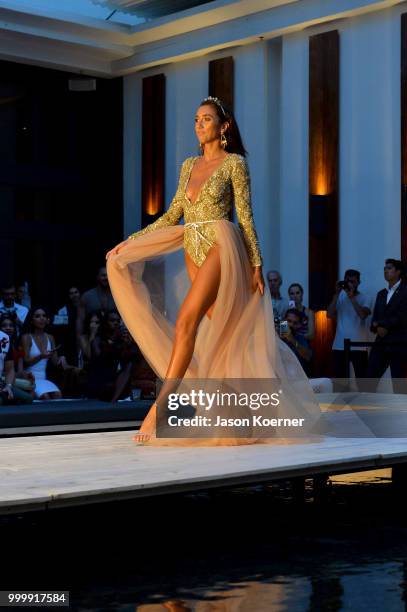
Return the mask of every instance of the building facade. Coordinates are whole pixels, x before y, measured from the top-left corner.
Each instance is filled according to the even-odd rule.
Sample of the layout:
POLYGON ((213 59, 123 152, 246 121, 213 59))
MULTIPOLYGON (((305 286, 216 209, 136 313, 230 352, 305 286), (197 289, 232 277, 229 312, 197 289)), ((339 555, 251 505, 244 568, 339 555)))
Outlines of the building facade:
POLYGON ((149 220, 142 174, 155 147, 146 153, 146 141, 153 116, 142 100, 147 78, 163 74, 164 87, 158 111, 163 131, 156 145, 164 148, 160 201, 153 212, 166 209, 174 193, 182 160, 198 151, 194 131, 194 115, 200 100, 209 94, 210 63, 232 57, 234 110, 249 154, 254 213, 266 269, 277 268, 282 272, 285 288, 292 282, 299 282, 305 287, 305 303, 314 302, 320 310, 325 306, 309 294, 311 275, 327 286, 326 295, 332 294, 335 274, 339 279, 347 267, 360 269, 364 288, 373 295, 383 287, 383 259, 404 256, 403 149, 404 128, 403 111, 403 14, 407 12, 406 1, 392 0, 216 0, 180 12, 138 23, 112 22, 89 16, 68 14, 66 10, 18 8, 0 0, 0 12, 8 21, 6 38, 0 39, 1 58, 106 79, 123 78, 123 224, 125 236, 149 220), (316 156, 333 180, 335 195, 331 222, 326 222, 324 206, 319 203, 311 215, 312 197, 327 194, 312 193, 312 159, 316 156), (325 52, 323 43, 312 60, 312 39, 336 33, 335 53, 325 52), (336 261, 324 276, 323 245, 329 244, 329 257, 336 261), (310 101, 321 100, 321 110, 326 116, 319 126, 310 119, 319 115, 318 104, 311 113, 310 101), (320 129, 316 139, 309 129, 320 129), (331 123, 332 99, 336 110, 331 123))

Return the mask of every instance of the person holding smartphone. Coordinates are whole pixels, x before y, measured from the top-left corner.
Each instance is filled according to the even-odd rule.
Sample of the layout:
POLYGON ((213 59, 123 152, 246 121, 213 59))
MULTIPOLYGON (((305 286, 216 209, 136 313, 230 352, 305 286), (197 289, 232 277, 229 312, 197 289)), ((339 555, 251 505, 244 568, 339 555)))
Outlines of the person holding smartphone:
POLYGON ((303 335, 299 331, 301 328, 303 318, 302 313, 294 308, 290 308, 286 313, 285 320, 280 322, 279 329, 279 334, 281 338, 291 349, 293 351, 300 362, 307 376, 310 376, 310 364, 312 357, 312 351, 303 335))

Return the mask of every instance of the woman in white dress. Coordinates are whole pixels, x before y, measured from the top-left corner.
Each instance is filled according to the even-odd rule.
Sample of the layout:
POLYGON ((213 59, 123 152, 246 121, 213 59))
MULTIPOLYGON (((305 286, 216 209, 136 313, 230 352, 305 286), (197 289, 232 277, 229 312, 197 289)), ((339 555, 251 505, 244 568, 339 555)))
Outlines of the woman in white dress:
POLYGON ((46 371, 47 365, 50 360, 54 365, 63 367, 65 369, 67 365, 65 357, 58 357, 54 339, 52 335, 48 334, 45 330, 49 322, 49 318, 46 312, 43 308, 35 308, 28 313, 25 323, 24 328, 27 333, 24 333, 21 340, 24 354, 25 371, 31 373, 35 379, 35 395, 37 399, 45 400, 62 398, 62 394, 59 388, 52 382, 47 380, 46 371))

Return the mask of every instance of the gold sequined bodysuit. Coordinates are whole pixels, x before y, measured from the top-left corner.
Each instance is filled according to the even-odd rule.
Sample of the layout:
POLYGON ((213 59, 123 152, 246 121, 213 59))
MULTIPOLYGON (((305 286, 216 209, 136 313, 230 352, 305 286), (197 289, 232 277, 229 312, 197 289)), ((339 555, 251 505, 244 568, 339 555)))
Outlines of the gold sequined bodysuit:
POLYGON ((143 229, 133 234, 129 238, 133 239, 145 233, 164 227, 178 224, 179 220, 184 216, 185 225, 184 236, 184 249, 198 266, 202 265, 210 248, 214 244, 216 239, 215 230, 213 222, 224 219, 229 220, 229 213, 234 202, 239 227, 242 232, 250 261, 253 266, 263 265, 252 214, 249 171, 245 158, 241 155, 229 153, 220 165, 203 184, 194 203, 189 200, 186 194, 186 190, 196 157, 187 158, 182 165, 177 191, 167 211, 154 222, 143 229))

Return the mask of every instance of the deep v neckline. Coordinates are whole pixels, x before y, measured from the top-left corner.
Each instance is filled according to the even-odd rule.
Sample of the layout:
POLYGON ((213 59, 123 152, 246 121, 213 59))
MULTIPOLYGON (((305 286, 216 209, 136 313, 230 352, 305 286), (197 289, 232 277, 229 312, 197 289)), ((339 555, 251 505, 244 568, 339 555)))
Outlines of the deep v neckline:
POLYGON ((201 195, 202 192, 206 185, 223 166, 225 162, 229 157, 231 153, 228 153, 223 160, 219 165, 208 177, 202 184, 197 194, 197 196, 193 202, 190 199, 187 194, 187 191, 193 169, 198 158, 198 156, 193 159, 185 185, 184 194, 185 198, 190 205, 195 205, 201 195))
MULTIPOLYGON (((40 353, 42 352, 42 349, 38 342, 35 339, 34 335, 32 333, 31 335, 32 341, 35 345, 40 353)), ((46 335, 46 344, 45 351, 47 351, 48 350, 49 338, 48 334, 44 334, 46 335)))

